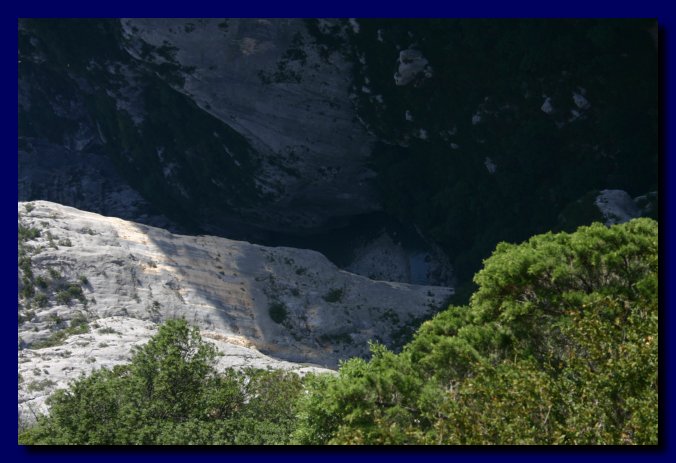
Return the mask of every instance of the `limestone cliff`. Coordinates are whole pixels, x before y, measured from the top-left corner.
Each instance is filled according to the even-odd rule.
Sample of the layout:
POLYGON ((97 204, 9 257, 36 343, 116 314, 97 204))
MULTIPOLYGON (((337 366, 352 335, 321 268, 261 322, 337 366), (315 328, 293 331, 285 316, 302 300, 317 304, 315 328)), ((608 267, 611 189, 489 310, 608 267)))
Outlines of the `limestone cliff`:
POLYGON ((201 329, 204 338, 214 341, 224 355, 219 359, 219 368, 248 366, 290 369, 303 372, 336 368, 339 360, 368 354, 368 340, 377 340, 395 348, 415 326, 435 312, 453 292, 451 288, 414 285, 373 280, 338 269, 319 252, 281 247, 268 247, 216 237, 175 235, 165 230, 79 210, 46 201, 19 203, 19 340, 20 408, 25 415, 42 409, 46 395, 81 374, 101 366, 111 366, 129 360, 131 346, 146 342, 161 321, 180 316, 201 329))

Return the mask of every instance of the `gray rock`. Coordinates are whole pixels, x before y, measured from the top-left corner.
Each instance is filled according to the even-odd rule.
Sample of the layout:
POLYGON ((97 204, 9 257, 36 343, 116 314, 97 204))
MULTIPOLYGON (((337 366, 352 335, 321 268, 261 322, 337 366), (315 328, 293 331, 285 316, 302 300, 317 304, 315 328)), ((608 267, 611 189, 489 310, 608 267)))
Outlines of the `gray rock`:
MULTIPOLYGON (((359 123, 348 91, 352 83, 351 64, 338 52, 322 58, 302 19, 173 19, 120 19, 122 37, 104 36, 125 51, 111 59, 102 51, 92 55, 86 70, 51 65, 30 23, 20 21, 20 28, 32 45, 20 49, 24 63, 18 79, 22 145, 29 145, 19 153, 21 169, 19 195, 20 200, 44 199, 177 231, 188 229, 229 236, 250 236, 258 230, 304 233, 329 228, 331 220, 378 210, 382 207, 371 180, 375 174, 367 165, 373 139, 359 123), (172 144, 172 134, 157 129, 164 121, 153 120, 152 129, 144 126, 158 103, 146 108, 147 97, 161 83, 166 97, 165 84, 171 86, 171 106, 187 101, 192 117, 216 118, 220 130, 198 135, 188 132, 181 134, 188 140, 170 161, 162 158, 162 151, 172 144), (171 212, 161 197, 152 197, 158 186, 181 197, 182 206, 171 212), (39 164, 47 159, 53 176, 42 182, 48 171, 39 164), (31 124, 38 111, 46 122, 31 124), (205 153, 203 140, 208 139, 210 150, 205 153), (233 158, 227 162, 217 161, 222 156, 233 158), (168 221, 172 212, 183 214, 168 221), (212 154, 222 144, 224 152, 212 154), (122 202, 120 194, 131 200, 122 202), (211 163, 206 169, 200 163, 211 163), (119 143, 131 139, 131 144, 119 143)), ((167 109, 172 118, 181 118, 167 109)), ((74 50, 61 50, 66 56, 74 50)))
POLYGON ((175 88, 189 97, 201 108, 242 134, 253 147, 262 168, 256 173, 256 183, 262 191, 274 198, 270 203, 247 212, 249 220, 263 227, 288 231, 321 227, 330 218, 364 213, 379 209, 376 194, 369 180, 375 174, 366 166, 374 138, 355 120, 356 112, 348 97, 351 80, 351 65, 338 54, 331 55, 330 60, 322 60, 301 19, 227 19, 227 27, 220 27, 222 19, 122 19, 122 27, 128 39, 128 50, 140 60, 144 59, 138 51, 144 43, 156 47, 175 47, 175 59, 182 66, 193 70, 183 74, 184 84, 175 88))
POLYGON ((602 190, 595 200, 595 204, 603 215, 606 225, 610 225, 627 222, 632 219, 640 216, 640 210, 627 192, 623 190, 602 190))
POLYGON ((431 77, 433 73, 432 69, 428 61, 419 50, 409 47, 409 48, 401 51, 397 60, 397 65, 398 69, 394 76, 394 81, 397 86, 405 86, 414 80, 417 76, 422 74, 427 78, 431 77))
POLYGON ((174 235, 165 230, 79 210, 45 201, 18 204, 20 224, 40 230, 40 236, 26 242, 34 278, 41 277, 50 283, 44 291, 49 300, 41 307, 20 297, 19 406, 24 420, 45 410, 44 400, 55 388, 64 387, 69 380, 98 367, 128 362, 132 346, 146 342, 163 320, 181 317, 200 329, 204 338, 215 343, 224 355, 219 360, 218 368, 239 367, 280 368, 301 372, 334 370, 341 359, 368 355, 368 340, 376 340, 395 347, 403 334, 442 307, 453 292, 451 288, 376 281, 338 269, 321 254, 314 251, 281 247, 273 248, 218 237, 174 235), (81 282, 86 304, 80 301, 60 302, 51 289, 57 282, 81 282), (85 320, 89 330, 68 336, 68 328, 85 320), (55 333, 65 333, 64 338, 54 342, 55 333))

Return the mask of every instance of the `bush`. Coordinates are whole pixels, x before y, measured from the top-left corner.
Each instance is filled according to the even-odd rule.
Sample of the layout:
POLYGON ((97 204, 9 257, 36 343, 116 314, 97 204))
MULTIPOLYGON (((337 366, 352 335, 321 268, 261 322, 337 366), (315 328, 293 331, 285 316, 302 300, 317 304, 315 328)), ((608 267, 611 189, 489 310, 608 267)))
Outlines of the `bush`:
POLYGON ((333 288, 325 295, 323 297, 324 300, 330 303, 334 303, 342 301, 343 295, 343 289, 339 288, 333 288))
POLYGON ((24 242, 35 239, 40 236, 40 230, 20 223, 18 225, 18 236, 19 242, 24 242))
POLYGON ((161 326, 157 334, 145 345, 135 349, 131 364, 118 366, 111 370, 104 368, 95 371, 88 377, 76 380, 69 389, 56 391, 50 399, 50 414, 39 418, 35 426, 19 434, 21 444, 239 444, 289 444, 296 413, 295 400, 303 389, 298 375, 281 371, 246 370, 242 371, 229 370, 219 375, 213 367, 217 350, 209 343, 203 342, 197 330, 189 327, 184 320, 170 320, 161 326))
POLYGON ((71 296, 69 292, 64 290, 57 292, 56 299, 56 301, 60 304, 67 304, 71 301, 71 296))
POLYGON ((121 333, 112 328, 108 327, 104 327, 97 330, 99 334, 121 334, 121 333))
MULTIPOLYGON (((89 333, 89 328, 88 321, 84 315, 80 314, 72 319, 68 327, 59 330, 53 333, 52 335, 45 339, 34 343, 30 348, 39 349, 61 345, 69 337, 73 335, 89 333)), ((53 320, 53 324, 57 327, 63 323, 63 320, 56 315, 53 320)))
POLYGON ((50 276, 52 279, 53 280, 57 281, 62 279, 62 276, 59 271, 53 268, 54 267, 49 267, 48 270, 48 272, 50 276))
POLYGON ((37 276, 35 280, 35 285, 42 289, 46 289, 48 286, 48 282, 41 276, 37 276))
POLYGON ((32 281, 25 276, 22 278, 21 285, 20 296, 26 299, 32 298, 35 294, 35 290, 32 281))
POLYGON ((20 257, 19 256, 18 265, 19 269, 23 272, 25 278, 33 279, 32 265, 31 258, 25 255, 20 257))
POLYGON ((352 359, 341 366, 339 376, 311 379, 309 394, 303 396, 297 438, 301 443, 432 444, 653 444, 657 443, 658 301, 657 289, 658 247, 658 223, 646 218, 608 228, 600 224, 580 228, 574 233, 539 235, 520 245, 501 243, 474 279, 478 287, 467 307, 452 307, 423 324, 412 341, 398 356, 379 345, 372 345, 372 360, 352 359))
POLYGON ((269 314, 271 319, 278 324, 282 324, 286 319, 288 314, 287 309, 284 303, 280 301, 275 301, 270 304, 269 309, 269 314))
POLYGON ((34 302, 39 306, 37 307, 43 308, 47 306, 48 302, 48 297, 43 293, 37 293, 34 298, 34 302))

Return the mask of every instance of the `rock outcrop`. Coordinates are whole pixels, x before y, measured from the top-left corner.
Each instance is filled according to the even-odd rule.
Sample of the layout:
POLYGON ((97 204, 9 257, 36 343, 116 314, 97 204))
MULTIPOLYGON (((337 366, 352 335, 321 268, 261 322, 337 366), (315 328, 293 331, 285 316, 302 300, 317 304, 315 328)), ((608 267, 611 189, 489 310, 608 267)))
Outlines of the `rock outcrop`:
POLYGON ((339 360, 368 354, 368 340, 377 340, 392 347, 399 346, 418 324, 441 307, 453 292, 451 288, 376 281, 338 269, 321 254, 314 251, 281 247, 273 248, 218 237, 174 235, 165 230, 43 201, 28 203, 19 203, 20 251, 19 280, 19 336, 20 410, 28 420, 33 412, 44 411, 44 400, 50 392, 90 369, 127 362, 132 346, 146 342, 161 321, 179 316, 201 329, 203 337, 216 343, 221 353, 219 368, 248 366, 290 369, 302 373, 336 368, 339 360))
POLYGON ((429 65, 428 61, 419 50, 411 47, 401 51, 397 60, 397 71, 394 75, 394 81, 397 86, 403 86, 408 84, 414 80, 418 75, 423 74, 425 78, 430 78, 433 74, 432 68, 429 65))
POLYGON ((640 211, 635 201, 626 191, 620 190, 613 190, 607 189, 601 191, 595 200, 595 204, 603 216, 605 225, 610 225, 627 222, 632 219, 640 216, 640 211))

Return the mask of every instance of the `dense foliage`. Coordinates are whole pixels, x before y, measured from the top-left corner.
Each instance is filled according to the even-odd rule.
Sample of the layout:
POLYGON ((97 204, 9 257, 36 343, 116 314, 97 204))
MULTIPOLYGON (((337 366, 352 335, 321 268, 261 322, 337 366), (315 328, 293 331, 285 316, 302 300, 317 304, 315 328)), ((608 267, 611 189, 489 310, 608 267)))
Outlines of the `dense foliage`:
POLYGON ((379 345, 372 346, 372 360, 352 359, 341 366, 339 377, 315 377, 310 384, 311 393, 303 397, 301 420, 295 436, 304 443, 455 444, 535 443, 540 444, 656 443, 658 390, 657 224, 649 219, 639 219, 609 229, 599 224, 580 228, 577 232, 535 236, 521 245, 500 244, 474 279, 479 288, 467 307, 452 307, 422 325, 413 341, 398 356, 379 345))
POLYGON ((338 375, 313 375, 302 380, 290 373, 254 371, 216 373, 213 367, 214 349, 183 321, 168 321, 147 345, 138 349, 130 365, 100 370, 51 397, 51 414, 20 436, 20 443, 122 443, 265 444, 271 443, 338 444, 656 444, 658 421, 658 227, 652 219, 638 219, 608 228, 598 223, 570 233, 538 235, 519 245, 501 243, 474 279, 479 288, 468 306, 451 307, 425 323, 399 355, 373 343, 371 360, 355 358, 342 364, 338 375))
POLYGON ((249 370, 240 372, 231 369, 219 375, 212 366, 217 352, 212 345, 201 340, 198 331, 189 327, 184 320, 173 320, 165 323, 147 345, 137 349, 130 364, 96 371, 88 377, 75 381, 68 390, 59 390, 50 398, 51 408, 49 417, 40 417, 37 425, 19 435, 19 442, 26 444, 283 444, 289 442, 296 412, 294 402, 301 389, 301 382, 297 375, 280 371, 249 370))

